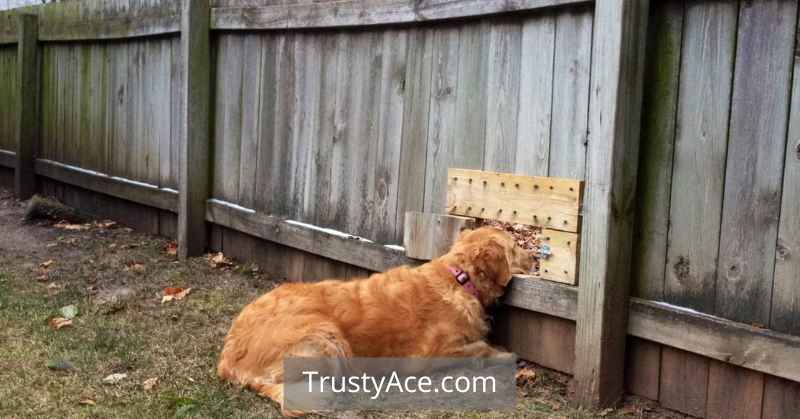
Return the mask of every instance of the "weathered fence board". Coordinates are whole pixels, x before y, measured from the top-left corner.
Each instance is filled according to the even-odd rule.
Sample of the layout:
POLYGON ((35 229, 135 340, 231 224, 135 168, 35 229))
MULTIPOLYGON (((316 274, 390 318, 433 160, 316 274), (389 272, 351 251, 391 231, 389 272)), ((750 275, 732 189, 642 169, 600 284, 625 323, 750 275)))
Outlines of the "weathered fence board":
MULTIPOLYGON (((684 19, 684 0, 669 0, 651 3, 645 76, 649 87, 643 91, 643 110, 640 158, 637 192, 637 219, 634 231, 631 282, 631 295, 656 300, 664 300, 665 275, 673 167, 674 146, 676 130, 676 119, 684 19)), ((625 349, 629 352, 626 379, 629 391, 655 400, 659 399, 661 370, 661 346, 652 342, 636 339, 628 342, 633 344, 625 349)))
POLYGON ((555 23, 556 27, 555 40, 555 55, 553 71, 551 138, 549 156, 549 176, 583 179, 585 175, 588 134, 589 93, 593 11, 591 8, 576 8, 557 15, 555 23))
MULTIPOLYGON (((548 176, 553 113, 554 65, 555 56, 556 20, 554 14, 545 13, 525 21, 522 26, 520 83, 519 90, 519 110, 516 145, 517 154, 523 158, 516 158, 515 168, 516 172, 534 176, 548 176)), ((449 167, 464 167, 457 165, 452 165, 449 167)))
POLYGON ((177 188, 177 157, 173 140, 177 136, 176 117, 173 112, 181 109, 173 103, 172 93, 177 91, 180 73, 172 70, 178 40, 174 37, 117 43, 44 44, 42 55, 42 125, 40 157, 117 176, 173 189, 177 188))
POLYGON ((774 272, 782 177, 791 86, 792 56, 791 51, 795 40, 797 1, 771 0, 740 9, 730 127, 730 131, 719 256, 719 274, 717 282, 715 312, 727 318, 744 322, 755 322, 762 325, 769 325, 772 285, 774 272))
POLYGON ((383 0, 367 2, 357 0, 327 1, 308 3, 281 2, 266 6, 261 3, 245 1, 218 1, 212 15, 212 27, 219 29, 271 29, 312 28, 346 26, 362 26, 419 22, 444 19, 460 18, 535 9, 586 2, 588 0, 518 0, 510 3, 504 0, 434 0, 423 3, 409 0, 383 0))
POLYGON ((66 41, 112 39, 160 35, 180 32, 180 1, 134 0, 104 0, 102 1, 78 1, 47 4, 40 8, 40 17, 42 21, 41 40, 50 41, 66 41))
POLYGON ((648 35, 648 53, 645 76, 650 87, 643 91, 643 112, 639 178, 637 190, 637 220, 634 238, 635 244, 632 263, 632 295, 659 300, 664 299, 665 275, 673 167, 674 146, 677 125, 676 121, 681 61, 681 50, 684 22, 684 0, 668 0, 654 3, 651 7, 648 35))
POLYGON ((17 115, 16 106, 18 92, 17 85, 17 49, 16 44, 12 45, 0 45, 0 97, 4 98, 0 102, 0 149, 10 151, 16 151, 16 119, 17 115))
POLYGON ((797 281, 800 276, 800 222, 796 219, 800 211, 800 55, 794 58, 794 79, 785 159, 783 179, 782 202, 777 244, 770 327, 783 332, 800 335, 800 288, 797 281))
POLYGON ((682 54, 672 189, 665 294, 667 301, 700 310, 713 307, 714 293, 727 144, 732 70, 733 66, 737 4, 713 1, 687 4, 684 38, 684 44, 695 47, 682 49, 682 54))

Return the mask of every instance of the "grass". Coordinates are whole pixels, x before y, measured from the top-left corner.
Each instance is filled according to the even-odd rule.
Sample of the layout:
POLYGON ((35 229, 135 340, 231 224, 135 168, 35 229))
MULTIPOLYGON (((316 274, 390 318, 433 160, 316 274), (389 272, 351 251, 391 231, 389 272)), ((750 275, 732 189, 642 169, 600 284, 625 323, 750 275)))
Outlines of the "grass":
MULTIPOLYGON (((188 417, 211 418, 258 418, 281 417, 274 403, 219 380, 214 371, 223 338, 232 320, 244 304, 275 286, 279 282, 262 276, 248 265, 216 270, 203 257, 180 263, 164 251, 168 240, 139 234, 124 228, 103 228, 95 225, 84 231, 63 231, 48 225, 21 225, 22 208, 16 201, 0 200, 0 245, 0 418, 68 417, 73 418, 165 418, 188 417), (72 326, 54 331, 47 322, 59 314, 60 307, 75 303, 80 311, 72 326), (183 300, 161 304, 163 287, 192 287, 193 291, 183 300), (103 379, 113 373, 127 373, 127 377, 117 384, 104 384, 103 379), (144 388, 145 381, 156 378, 158 383, 150 391, 144 388), (46 271, 40 265, 48 260, 53 262, 46 271), (49 368, 71 366, 67 370, 49 368)), ((522 395, 514 412, 353 412, 336 415, 342 417, 409 418, 447 418, 512 417, 585 419, 601 417, 601 413, 570 407, 566 397, 567 376, 537 368, 537 382, 520 390, 522 395)), ((644 405, 628 403, 624 409, 602 412, 604 418, 666 417, 644 405)))

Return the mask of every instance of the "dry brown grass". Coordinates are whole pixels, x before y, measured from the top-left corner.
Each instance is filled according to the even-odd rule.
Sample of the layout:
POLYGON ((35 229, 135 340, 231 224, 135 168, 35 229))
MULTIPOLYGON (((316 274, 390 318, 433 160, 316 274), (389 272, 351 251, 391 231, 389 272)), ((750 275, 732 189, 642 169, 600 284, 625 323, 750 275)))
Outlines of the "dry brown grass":
MULTIPOLYGON (((46 224, 24 225, 21 221, 24 208, 21 204, 8 198, 0 200, 0 417, 19 418, 63 417, 80 418, 111 417, 118 418, 199 417, 220 418, 279 417, 275 404, 219 381, 215 374, 216 359, 229 324, 244 304, 275 286, 276 282, 259 274, 249 264, 214 270, 203 257, 180 263, 166 251, 167 239, 138 234, 122 227, 109 229, 93 225, 85 230, 62 230, 46 224), (47 321, 58 314, 60 306, 76 304, 80 312, 71 328, 52 330, 47 321), (184 300, 161 304, 163 287, 192 287, 192 292, 184 300), (102 379, 112 373, 128 374, 119 384, 103 384, 102 379), (70 364, 73 369, 61 372, 47 367, 60 362, 70 364), (144 381, 157 377, 157 384, 149 391, 143 388, 144 381), (52 261, 46 273, 39 264, 52 261)), ((415 418, 475 418, 479 417, 592 418, 601 414, 570 407, 566 400, 566 376, 538 368, 536 382, 522 389, 516 412, 488 412, 435 413, 431 412, 381 413, 366 412, 342 414, 338 417, 415 418)), ((625 409, 605 413, 605 418, 668 417, 662 412, 646 411, 647 405, 629 403, 625 409)))

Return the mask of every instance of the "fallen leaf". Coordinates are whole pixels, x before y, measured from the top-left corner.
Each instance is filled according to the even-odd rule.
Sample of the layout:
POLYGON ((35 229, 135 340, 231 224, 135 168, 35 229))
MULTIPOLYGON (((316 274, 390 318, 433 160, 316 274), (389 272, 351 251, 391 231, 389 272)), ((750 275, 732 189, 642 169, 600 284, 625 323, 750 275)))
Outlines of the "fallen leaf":
POLYGON ((143 264, 136 262, 130 262, 126 267, 126 269, 132 271, 132 272, 141 273, 145 272, 146 268, 143 264))
POLYGON ((44 262, 43 261, 40 265, 39 264, 40 268, 45 269, 45 270, 50 268, 54 263, 54 261, 52 260, 48 260, 44 262))
POLYGON ((187 296, 191 292, 192 288, 168 287, 164 289, 164 294, 162 298, 162 304, 169 301, 177 300, 181 300, 187 296))
POLYGON ((515 378, 518 384, 534 383, 536 376, 536 371, 530 368, 524 367, 517 371, 515 378))
POLYGON ((108 248, 112 249, 116 248, 117 244, 115 243, 113 243, 109 245, 108 248))
POLYGON ((87 230, 90 226, 87 224, 72 224, 65 221, 60 221, 53 226, 59 229, 70 231, 78 231, 87 230))
POLYGON ((74 318, 78 315, 78 310, 77 306, 73 305, 69 305, 61 308, 60 311, 61 314, 65 319, 70 320, 74 318))
POLYGON ((35 279, 39 282, 46 282, 48 279, 48 275, 44 274, 39 276, 35 279))
POLYGON ((177 256, 178 246, 176 242, 170 242, 166 245, 165 250, 166 254, 172 256, 177 256))
POLYGON ((48 369, 58 371, 67 371, 72 370, 75 368, 69 361, 61 359, 53 359, 48 361, 47 365, 46 365, 48 369))
POLYGON ((153 389, 156 385, 158 381, 158 377, 154 377, 148 379, 143 382, 143 388, 145 391, 149 391, 153 389))
POLYGON ((45 246, 48 248, 53 248, 59 245, 58 244, 57 242, 52 242, 54 243, 49 243, 45 246))
POLYGON ((80 406, 81 405, 90 406, 95 406, 96 404, 96 402, 94 400, 90 399, 83 399, 79 401, 80 406))
POLYGON ((226 258, 222 252, 218 252, 218 253, 211 255, 209 259, 209 263, 212 268, 225 267, 234 265, 230 259, 226 258))
POLYGON ((127 378, 127 373, 116 373, 106 376, 102 381, 106 384, 116 384, 127 378))
POLYGON ((73 320, 60 317, 57 317, 50 319, 49 323, 51 328, 55 329, 53 330, 58 330, 65 327, 71 327, 72 325, 72 321, 73 320))
POLYGON ((113 228, 118 224, 114 221, 110 220, 102 220, 104 221, 97 222, 94 224, 98 227, 104 229, 108 229, 113 228))

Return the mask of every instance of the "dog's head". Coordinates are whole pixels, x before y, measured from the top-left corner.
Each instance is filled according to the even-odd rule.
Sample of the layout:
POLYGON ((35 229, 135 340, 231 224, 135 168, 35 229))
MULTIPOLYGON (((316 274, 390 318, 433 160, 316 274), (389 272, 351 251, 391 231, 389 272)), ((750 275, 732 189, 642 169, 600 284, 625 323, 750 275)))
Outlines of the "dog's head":
POLYGON ((510 234, 492 227, 484 227, 473 230, 463 230, 458 239, 451 249, 450 253, 461 256, 470 267, 474 274, 477 274, 480 281, 490 281, 502 288, 506 287, 514 274, 526 274, 530 272, 533 262, 533 255, 519 246, 510 234))

